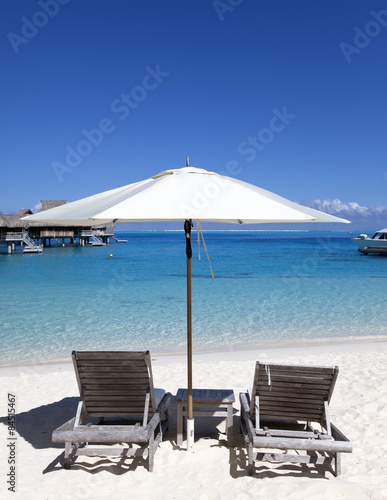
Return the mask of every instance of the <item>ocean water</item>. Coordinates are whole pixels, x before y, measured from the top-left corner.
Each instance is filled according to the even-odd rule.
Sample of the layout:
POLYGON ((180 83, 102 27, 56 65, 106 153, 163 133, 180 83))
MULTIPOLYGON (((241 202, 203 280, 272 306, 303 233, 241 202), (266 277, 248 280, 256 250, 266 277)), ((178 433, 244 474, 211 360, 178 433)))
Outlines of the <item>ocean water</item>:
MULTIPOLYGON (((1 292, 0 327, 0 364, 51 360, 69 357, 72 350, 103 349, 149 350, 153 352, 184 352, 186 348, 186 266, 184 233, 179 231, 118 233, 129 243, 111 243, 104 247, 47 247, 42 254, 0 255, 0 288, 1 292)), ((193 340, 194 351, 249 348, 260 344, 347 337, 379 336, 387 334, 387 257, 360 255, 349 233, 300 231, 209 231, 204 233, 215 277, 213 280, 202 244, 200 262, 195 232, 193 235, 192 286, 193 340)))

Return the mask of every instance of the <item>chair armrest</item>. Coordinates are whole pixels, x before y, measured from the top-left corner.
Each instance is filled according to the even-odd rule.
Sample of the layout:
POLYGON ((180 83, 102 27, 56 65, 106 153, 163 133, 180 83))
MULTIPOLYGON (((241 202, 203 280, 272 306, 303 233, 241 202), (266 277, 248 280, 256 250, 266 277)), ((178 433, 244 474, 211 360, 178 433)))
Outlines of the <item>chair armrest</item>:
POLYGON ((250 414, 250 408, 248 402, 248 394, 246 393, 240 393, 241 413, 241 418, 245 424, 248 433, 251 441, 253 440, 256 435, 255 430, 250 414))
POLYGON ((348 444, 348 451, 351 452, 352 452, 352 444, 349 440, 335 425, 331 423, 332 438, 336 440, 336 441, 340 441, 347 442, 348 444))
POLYGON ((73 417, 73 418, 63 424, 52 432, 52 442, 54 443, 63 442, 62 436, 64 431, 71 431, 74 429, 75 421, 75 417, 73 417))
POLYGON ((162 415, 168 408, 172 400, 172 394, 168 392, 163 397, 158 407, 157 408, 155 413, 146 427, 147 430, 149 434, 154 431, 158 424, 160 423, 161 419, 160 415, 162 415))

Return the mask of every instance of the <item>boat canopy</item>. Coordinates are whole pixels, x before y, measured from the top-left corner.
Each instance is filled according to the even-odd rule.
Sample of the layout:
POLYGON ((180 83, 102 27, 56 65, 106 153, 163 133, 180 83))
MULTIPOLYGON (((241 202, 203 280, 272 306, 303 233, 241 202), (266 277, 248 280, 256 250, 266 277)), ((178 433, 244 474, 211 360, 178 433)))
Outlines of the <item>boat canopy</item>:
POLYGON ((387 228, 378 231, 373 235, 371 239, 387 239, 387 228))

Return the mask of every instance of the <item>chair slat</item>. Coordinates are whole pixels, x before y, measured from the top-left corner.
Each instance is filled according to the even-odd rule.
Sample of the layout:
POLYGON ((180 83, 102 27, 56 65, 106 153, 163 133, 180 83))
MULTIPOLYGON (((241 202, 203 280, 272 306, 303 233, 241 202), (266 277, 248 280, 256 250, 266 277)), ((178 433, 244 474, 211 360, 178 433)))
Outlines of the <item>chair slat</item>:
POLYGON ((140 415, 144 413, 145 400, 146 394, 150 393, 149 418, 153 415, 156 410, 150 357, 149 351, 128 352, 106 351, 87 351, 81 352, 73 351, 73 360, 80 393, 83 398, 83 406, 85 417, 98 415, 120 416, 132 414, 140 415))
POLYGON ((316 367, 273 364, 266 364, 257 362, 254 378, 254 384, 250 407, 251 414, 255 415, 255 396, 259 396, 259 409, 260 417, 283 419, 295 418, 302 420, 322 421, 324 414, 324 400, 329 401, 333 389, 332 385, 337 375, 337 367, 316 367))

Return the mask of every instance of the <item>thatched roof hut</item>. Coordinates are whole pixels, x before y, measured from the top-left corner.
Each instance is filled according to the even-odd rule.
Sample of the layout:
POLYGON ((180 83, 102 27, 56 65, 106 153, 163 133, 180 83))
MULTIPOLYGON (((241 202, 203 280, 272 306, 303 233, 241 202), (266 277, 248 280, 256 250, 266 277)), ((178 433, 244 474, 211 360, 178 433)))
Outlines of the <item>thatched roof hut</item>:
POLYGON ((32 214, 32 211, 28 209, 21 209, 15 214, 4 214, 0 213, 0 227, 15 228, 26 228, 30 225, 27 222, 19 220, 23 217, 32 214))
POLYGON ((8 225, 8 223, 6 219, 3 215, 4 214, 0 213, 0 227, 7 227, 8 225))
POLYGON ((42 208, 37 212, 40 212, 66 204, 67 204, 67 200, 41 200, 40 202, 42 206, 42 208))
MULTIPOLYGON (((23 221, 20 219, 34 213, 29 209, 21 209, 15 214, 6 214, 0 213, 0 227, 5 227, 10 229, 34 227, 49 226, 54 226, 54 224, 41 223, 37 222, 31 222, 23 221)), ((38 212, 52 208, 62 205, 68 202, 65 200, 41 200, 40 204, 42 208, 38 212)))

